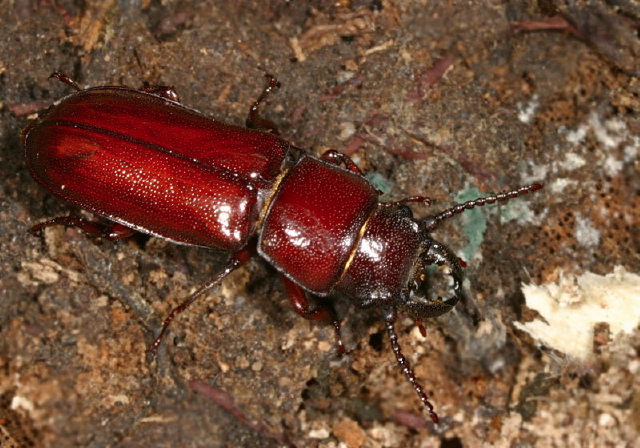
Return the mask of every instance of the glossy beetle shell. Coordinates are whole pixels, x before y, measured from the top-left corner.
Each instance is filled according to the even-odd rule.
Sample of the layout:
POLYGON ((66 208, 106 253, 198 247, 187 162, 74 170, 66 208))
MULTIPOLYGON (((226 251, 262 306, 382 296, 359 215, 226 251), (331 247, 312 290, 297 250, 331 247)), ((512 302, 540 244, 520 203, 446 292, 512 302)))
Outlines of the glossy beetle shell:
POLYGON ((51 192, 77 205, 131 228, 181 243, 204 246, 232 252, 241 249, 253 233, 264 201, 281 169, 289 144, 274 135, 221 123, 163 97, 142 91, 117 87, 99 87, 78 92, 65 97, 25 129, 22 136, 28 168, 33 176, 51 192))
POLYGON ((361 229, 377 205, 378 197, 377 191, 367 179, 360 175, 336 165, 313 157, 304 156, 286 175, 275 194, 263 224, 261 236, 258 245, 258 252, 281 272, 312 293, 319 295, 327 295, 341 276, 358 240, 361 229))
POLYGON ((416 278, 416 270, 420 268, 419 256, 424 247, 419 228, 409 209, 403 206, 379 206, 370 218, 354 253, 353 257, 340 281, 335 288, 353 299, 357 305, 364 307, 392 301, 400 302, 402 295, 407 293, 407 287, 411 279, 416 278))

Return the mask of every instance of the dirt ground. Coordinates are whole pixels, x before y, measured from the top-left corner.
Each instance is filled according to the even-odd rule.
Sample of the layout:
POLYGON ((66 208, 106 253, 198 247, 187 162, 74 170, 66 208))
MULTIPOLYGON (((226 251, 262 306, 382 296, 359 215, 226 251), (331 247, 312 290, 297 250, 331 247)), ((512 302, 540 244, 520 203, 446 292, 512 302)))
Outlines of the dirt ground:
MULTIPOLYGON (((637 326, 616 336, 606 323, 598 324, 590 356, 580 359, 541 342, 514 324, 535 320, 539 313, 525 304, 522 283, 547 284, 572 275, 611 273, 616 265, 639 275, 640 229, 640 82, 640 4, 635 0, 600 1, 520 0, 470 2, 415 0, 290 1, 94 0, 0 0, 0 114, 0 204, 0 447, 481 447, 631 447, 640 434, 640 333, 637 326), (288 140, 316 155, 331 147, 348 153, 389 200, 424 194, 435 200, 431 207, 414 206, 419 218, 471 198, 534 182, 545 183, 545 189, 502 206, 489 206, 451 220, 433 235, 467 261, 465 285, 470 301, 446 315, 426 322, 426 340, 408 318, 397 323, 401 345, 441 417, 435 427, 395 362, 378 309, 356 310, 346 297, 334 297, 350 354, 337 356, 331 326, 302 319, 292 310, 274 269, 259 259, 238 271, 178 319, 156 357, 145 353, 169 310, 224 265, 225 254, 139 237, 111 243, 73 229, 51 228, 39 239, 26 231, 37 222, 79 211, 48 193, 31 178, 25 166, 18 134, 35 114, 69 92, 69 87, 47 78, 52 71, 66 72, 82 86, 163 84, 174 86, 183 103, 212 117, 240 125, 264 84, 264 73, 275 74, 283 84, 264 109, 288 140)), ((579 309, 564 322, 568 330, 580 321, 579 309)), ((640 291, 631 289, 630 301, 639 300, 640 291)))

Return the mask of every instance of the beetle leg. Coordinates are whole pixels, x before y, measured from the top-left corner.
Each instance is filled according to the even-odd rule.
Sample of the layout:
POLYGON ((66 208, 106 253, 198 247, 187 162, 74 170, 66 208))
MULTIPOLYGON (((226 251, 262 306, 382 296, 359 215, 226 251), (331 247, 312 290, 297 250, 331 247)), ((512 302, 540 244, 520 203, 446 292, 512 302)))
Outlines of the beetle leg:
POLYGON ((261 117, 259 113, 259 106, 275 88, 279 88, 281 84, 277 80, 274 76, 267 74, 265 76, 268 80, 268 84, 258 98, 250 108, 248 116, 246 120, 246 125, 248 128, 262 130, 270 132, 276 135, 279 135, 276 125, 271 120, 261 117))
POLYGON ((80 91, 81 89, 80 88, 75 81, 74 81, 67 75, 63 73, 57 72, 53 72, 49 77, 49 79, 55 78, 55 79, 68 85, 75 89, 76 91, 80 91))
POLYGON ((30 229, 30 233, 37 236, 41 235, 44 228, 57 225, 72 226, 80 229, 87 233, 101 237, 111 241, 115 241, 129 237, 136 233, 136 230, 130 228, 118 223, 112 223, 105 225, 98 222, 89 220, 83 218, 68 216, 70 217, 58 217, 41 223, 34 226, 30 229))
POLYGON ((425 326, 423 324, 421 319, 415 319, 414 323, 418 328, 422 336, 422 337, 426 338, 427 336, 427 334, 425 326))
POLYGON ((141 90, 145 92, 151 93, 172 101, 180 103, 179 97, 176 91, 172 86, 152 85, 147 85, 149 86, 144 86, 141 90))
POLYGON ((334 328, 337 340, 337 345, 338 353, 342 354, 346 353, 345 347, 342 340, 340 326, 335 310, 331 305, 317 305, 313 308, 309 305, 305 291, 299 286, 289 279, 281 275, 281 277, 291 304, 296 312, 306 319, 313 321, 321 320, 327 322, 331 322, 334 328))
POLYGON ((326 151, 322 154, 321 159, 334 164, 339 165, 342 163, 347 169, 360 175, 363 175, 362 171, 359 168, 353 161, 350 157, 334 149, 331 149, 326 151))
POLYGON ((165 319, 161 330, 158 336, 146 351, 155 353, 163 340, 170 324, 178 315, 185 310, 197 299, 208 292, 225 278, 229 274, 247 262, 255 253, 255 244, 251 243, 232 256, 225 267, 219 273, 198 289, 179 305, 171 311, 165 319))
POLYGON ((409 363, 403 354, 398 339, 397 333, 395 332, 394 325, 397 315, 395 309, 383 311, 383 316, 393 352, 399 365, 427 409, 433 422, 437 424, 439 423, 439 418, 423 389, 422 385, 418 382, 412 369, 409 363))

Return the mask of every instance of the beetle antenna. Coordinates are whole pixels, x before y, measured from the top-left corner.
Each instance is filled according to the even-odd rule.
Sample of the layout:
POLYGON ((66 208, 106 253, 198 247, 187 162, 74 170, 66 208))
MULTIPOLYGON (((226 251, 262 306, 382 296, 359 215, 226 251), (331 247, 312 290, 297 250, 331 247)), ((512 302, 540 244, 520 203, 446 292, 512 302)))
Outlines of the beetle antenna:
POLYGON ((396 359, 402 370, 424 404, 428 411, 432 420, 435 424, 439 424, 439 418, 423 389, 422 385, 418 382, 412 369, 407 359, 402 353, 401 347, 398 341, 397 333, 395 332, 394 325, 396 314, 397 313, 393 312, 385 318, 385 323, 391 344, 392 349, 395 355, 396 359))
POLYGON ((543 188, 542 184, 536 183, 530 185, 521 187, 517 189, 495 195, 468 201, 462 204, 458 204, 433 216, 425 218, 422 222, 423 222, 427 231, 432 231, 436 229, 441 222, 463 212, 474 208, 478 206, 483 206, 486 204, 492 204, 496 202, 505 202, 511 199, 539 190, 543 188))

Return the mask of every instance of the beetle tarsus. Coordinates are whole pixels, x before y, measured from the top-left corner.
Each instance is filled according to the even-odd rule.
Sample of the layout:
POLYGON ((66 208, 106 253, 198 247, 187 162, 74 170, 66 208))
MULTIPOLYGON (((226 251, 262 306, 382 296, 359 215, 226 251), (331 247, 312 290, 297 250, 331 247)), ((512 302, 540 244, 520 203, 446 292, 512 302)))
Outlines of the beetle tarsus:
POLYGON ((76 90, 76 91, 80 91, 81 90, 77 83, 73 80, 67 75, 63 73, 57 72, 53 72, 49 77, 49 79, 56 79, 70 86, 76 90))
POLYGON ((342 340, 341 331, 340 321, 336 319, 332 323, 335 332, 336 338, 336 343, 338 354, 339 355, 343 355, 348 353, 342 340))
POLYGON ((246 120, 246 125, 248 128, 266 131, 270 132, 276 135, 279 135, 278 129, 274 122, 268 119, 261 117, 259 113, 259 106, 275 88, 279 88, 281 85, 273 75, 265 74, 265 78, 268 80, 268 84, 255 102, 254 102, 250 108, 248 116, 246 120))

